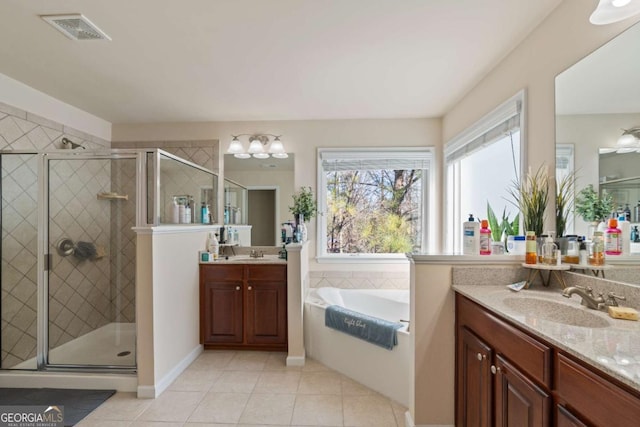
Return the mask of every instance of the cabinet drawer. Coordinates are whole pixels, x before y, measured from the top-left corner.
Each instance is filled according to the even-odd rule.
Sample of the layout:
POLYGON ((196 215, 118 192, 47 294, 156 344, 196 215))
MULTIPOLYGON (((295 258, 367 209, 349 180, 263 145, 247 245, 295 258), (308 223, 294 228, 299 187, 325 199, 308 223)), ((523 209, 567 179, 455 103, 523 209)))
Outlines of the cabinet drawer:
POLYGON ((243 281, 243 276, 244 266, 240 264, 227 264, 207 265, 201 264, 201 271, 200 269, 201 278, 204 282, 213 281, 243 281))
POLYGON ((608 380, 577 363, 562 354, 557 354, 555 381, 557 394, 568 403, 567 405, 574 412, 595 425, 599 426, 616 427, 614 426, 626 427, 639 424, 640 416, 640 398, 613 384, 608 380))
POLYGON ((286 281, 286 265, 248 265, 248 274, 247 279, 250 281, 286 281))
POLYGON ((517 363, 519 369, 527 374, 533 379, 550 388, 551 382, 552 349, 548 346, 494 315, 488 312, 483 308, 463 296, 456 294, 457 309, 456 314, 458 325, 467 327, 483 338, 496 352, 503 355, 508 359, 517 363))

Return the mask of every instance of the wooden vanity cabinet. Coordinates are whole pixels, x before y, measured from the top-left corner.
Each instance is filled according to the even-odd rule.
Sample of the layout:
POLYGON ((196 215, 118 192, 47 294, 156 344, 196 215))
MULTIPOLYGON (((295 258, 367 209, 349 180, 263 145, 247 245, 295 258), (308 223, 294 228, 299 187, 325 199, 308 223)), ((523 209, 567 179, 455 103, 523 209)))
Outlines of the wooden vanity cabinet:
POLYGON ((200 264, 200 334, 201 342, 207 349, 218 348, 276 350, 287 350, 287 297, 286 264, 200 264))
POLYGON ((640 393, 558 349, 547 344, 461 295, 456 293, 456 427, 492 426, 625 427, 640 425, 640 393))
POLYGON ((549 347, 537 341, 463 297, 456 293, 456 425, 460 427, 498 426, 530 427, 551 425, 551 395, 548 388, 551 376, 551 351, 549 347))

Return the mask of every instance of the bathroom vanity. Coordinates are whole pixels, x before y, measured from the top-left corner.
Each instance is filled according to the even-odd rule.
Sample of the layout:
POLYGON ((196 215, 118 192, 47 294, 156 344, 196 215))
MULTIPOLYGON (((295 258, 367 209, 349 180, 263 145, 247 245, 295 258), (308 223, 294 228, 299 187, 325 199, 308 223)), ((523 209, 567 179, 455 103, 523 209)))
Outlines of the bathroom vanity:
POLYGON ((558 291, 526 291, 516 294, 502 287, 464 285, 455 287, 456 327, 456 426, 627 426, 636 425, 640 419, 640 373, 635 360, 625 362, 625 357, 636 358, 640 347, 640 325, 636 322, 611 319, 604 313, 580 307, 577 299, 565 302, 558 291))
POLYGON ((283 351, 287 350, 287 268, 286 261, 274 257, 252 258, 239 256, 224 260, 200 264, 200 341, 206 349, 222 348, 233 349, 276 350, 283 351))

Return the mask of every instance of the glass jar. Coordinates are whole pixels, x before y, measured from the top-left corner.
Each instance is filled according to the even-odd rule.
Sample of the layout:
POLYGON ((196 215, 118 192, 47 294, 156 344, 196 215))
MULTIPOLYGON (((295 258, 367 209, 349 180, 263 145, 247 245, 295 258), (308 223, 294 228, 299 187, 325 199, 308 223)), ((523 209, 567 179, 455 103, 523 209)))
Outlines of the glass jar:
POLYGON ((604 244, 603 233, 600 231, 595 231, 593 237, 591 244, 589 248, 589 258, 588 263, 591 265, 604 265, 605 260, 604 251, 604 244))

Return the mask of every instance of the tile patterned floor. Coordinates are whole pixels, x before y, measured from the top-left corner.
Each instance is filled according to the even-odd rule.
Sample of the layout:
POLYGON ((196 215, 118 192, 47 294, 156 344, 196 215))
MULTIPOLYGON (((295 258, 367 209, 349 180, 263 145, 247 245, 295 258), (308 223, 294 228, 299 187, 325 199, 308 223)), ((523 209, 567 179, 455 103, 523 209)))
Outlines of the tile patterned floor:
POLYGON ((188 367, 158 399, 137 399, 134 393, 117 393, 94 411, 77 426, 82 427, 232 427, 337 426, 404 427, 404 415, 406 408, 399 404, 311 359, 307 359, 305 367, 286 367, 284 353, 219 351, 206 351, 188 367))

